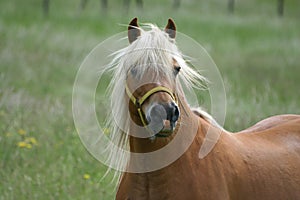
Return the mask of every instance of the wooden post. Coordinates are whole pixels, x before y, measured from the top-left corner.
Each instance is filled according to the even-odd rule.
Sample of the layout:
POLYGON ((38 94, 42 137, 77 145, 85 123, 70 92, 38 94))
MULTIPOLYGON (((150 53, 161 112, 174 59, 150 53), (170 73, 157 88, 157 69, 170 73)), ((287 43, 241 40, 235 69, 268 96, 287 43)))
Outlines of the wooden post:
POLYGON ((125 14, 126 13, 128 13, 130 5, 130 0, 123 0, 123 5, 125 14))
POLYGON ((234 4, 235 4, 234 0, 228 0, 228 9, 229 13, 234 13, 234 4))
POLYGON ((136 0, 137 7, 140 9, 144 8, 143 7, 143 0, 136 0))
POLYGON ((85 8, 87 4, 88 0, 81 0, 80 5, 80 11, 83 11, 85 8))
POLYGON ((282 17, 284 13, 284 0, 278 0, 277 9, 277 10, 279 17, 282 17))
POLYGON ((178 9, 180 6, 180 0, 174 0, 173 3, 173 7, 174 9, 178 9))
POLYGON ((42 2, 42 6, 43 12, 45 16, 48 16, 49 12, 49 5, 50 1, 49 3, 50 0, 43 0, 42 2))
POLYGON ((108 1, 106 0, 100 0, 101 2, 101 8, 104 14, 105 13, 106 13, 108 6, 108 1))

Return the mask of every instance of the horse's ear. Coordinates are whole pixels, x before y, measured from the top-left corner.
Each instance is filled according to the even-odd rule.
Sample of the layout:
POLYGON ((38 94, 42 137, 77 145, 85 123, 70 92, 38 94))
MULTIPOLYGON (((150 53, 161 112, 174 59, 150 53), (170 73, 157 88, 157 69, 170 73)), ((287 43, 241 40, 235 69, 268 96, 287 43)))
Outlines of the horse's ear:
POLYGON ((170 17, 168 20, 168 23, 166 27, 165 28, 165 32, 168 33, 169 37, 173 39, 175 38, 176 34, 176 27, 174 22, 170 17))
POLYGON ((141 34, 140 31, 139 27, 137 23, 137 18, 134 18, 134 20, 133 18, 129 24, 128 29, 128 37, 129 43, 131 43, 135 41, 140 35, 141 34))

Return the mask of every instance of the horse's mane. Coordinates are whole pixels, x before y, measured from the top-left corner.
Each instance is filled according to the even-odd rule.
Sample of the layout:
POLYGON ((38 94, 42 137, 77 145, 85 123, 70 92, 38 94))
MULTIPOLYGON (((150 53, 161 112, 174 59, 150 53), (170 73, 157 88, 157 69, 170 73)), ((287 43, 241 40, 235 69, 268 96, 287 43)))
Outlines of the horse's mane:
POLYGON ((156 26, 152 24, 144 24, 144 29, 139 27, 141 34, 135 41, 128 46, 112 54, 114 57, 112 61, 104 70, 112 71, 113 75, 108 90, 110 97, 112 111, 109 113, 113 113, 107 119, 106 127, 110 130, 109 136, 114 145, 119 146, 118 151, 115 150, 110 152, 109 161, 111 167, 116 166, 124 172, 129 156, 129 135, 125 133, 129 132, 130 117, 128 110, 128 105, 124 98, 125 96, 125 85, 127 76, 130 70, 134 70, 134 72, 138 77, 142 77, 151 67, 151 73, 154 73, 156 77, 164 77, 175 84, 177 93, 182 93, 181 84, 190 89, 193 88, 203 88, 206 82, 205 78, 187 64, 183 54, 178 49, 176 45, 175 40, 170 38, 167 33, 156 26), (172 70, 173 58, 181 68, 175 83, 174 80, 174 71, 172 70))

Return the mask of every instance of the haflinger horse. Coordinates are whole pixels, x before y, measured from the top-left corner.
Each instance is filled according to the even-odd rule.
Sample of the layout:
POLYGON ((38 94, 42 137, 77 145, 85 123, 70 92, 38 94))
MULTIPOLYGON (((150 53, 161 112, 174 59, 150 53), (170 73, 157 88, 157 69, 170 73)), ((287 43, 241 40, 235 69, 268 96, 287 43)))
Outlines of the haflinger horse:
POLYGON ((113 126, 111 136, 117 146, 129 149, 130 155, 127 159, 123 152, 111 153, 110 161, 124 166, 123 172, 120 176, 117 189, 116 200, 136 200, 169 199, 173 200, 216 199, 252 199, 275 200, 284 199, 292 200, 300 199, 300 115, 281 115, 268 118, 247 129, 237 133, 233 133, 226 131, 217 124, 215 120, 203 110, 190 108, 183 91, 183 85, 190 87, 198 88, 205 83, 205 78, 190 66, 178 49, 175 42, 176 30, 173 20, 169 19, 166 28, 162 30, 153 24, 145 24, 146 29, 138 26, 136 17, 130 23, 128 29, 128 37, 130 45, 115 53, 115 57, 109 67, 115 72, 111 82, 111 104, 113 109, 112 113, 118 113, 107 123, 113 126), (199 150, 204 141, 208 130, 221 133, 219 139, 209 154, 203 158, 199 158, 199 150), (173 156, 177 152, 183 152, 170 163, 159 165, 173 156), (168 148, 175 142, 177 148, 168 148), (156 153, 155 157, 148 157, 152 153, 156 153), (138 160, 134 155, 141 155, 138 160))

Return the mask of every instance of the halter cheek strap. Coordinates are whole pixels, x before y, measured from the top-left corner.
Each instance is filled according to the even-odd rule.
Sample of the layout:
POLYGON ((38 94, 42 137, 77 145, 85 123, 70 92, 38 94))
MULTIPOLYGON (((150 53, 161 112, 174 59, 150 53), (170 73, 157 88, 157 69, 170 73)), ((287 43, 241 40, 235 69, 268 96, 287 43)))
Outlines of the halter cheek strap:
POLYGON ((133 94, 131 93, 129 88, 127 84, 125 86, 125 90, 128 96, 132 102, 136 107, 140 118, 143 125, 148 131, 149 132, 153 135, 153 132, 148 128, 145 118, 144 120, 144 115, 142 109, 142 105, 149 97, 155 93, 160 92, 165 92, 169 94, 174 101, 176 101, 176 97, 170 89, 163 86, 158 86, 153 88, 147 92, 139 99, 135 98, 133 94))

